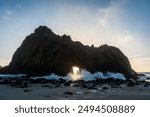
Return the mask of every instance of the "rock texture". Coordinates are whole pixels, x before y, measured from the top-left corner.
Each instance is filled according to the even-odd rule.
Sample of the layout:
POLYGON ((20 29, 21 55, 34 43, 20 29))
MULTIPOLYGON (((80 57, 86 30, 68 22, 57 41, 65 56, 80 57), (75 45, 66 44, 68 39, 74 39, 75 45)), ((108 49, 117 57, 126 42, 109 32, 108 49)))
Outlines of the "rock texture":
POLYGON ((122 73, 128 78, 135 77, 136 74, 132 69, 128 59, 118 48, 106 45, 101 45, 103 46, 97 47, 91 46, 91 47, 83 45, 82 43, 75 41, 75 42, 71 40, 70 36, 65 35, 61 36, 54 34, 51 29, 50 29, 45 26, 41 26, 36 29, 35 30, 31 35, 27 36, 21 45, 14 54, 12 60, 9 65, 0 69, 0 73, 19 73, 36 74, 34 75, 41 74, 48 74, 53 73, 61 75, 65 75, 69 73, 72 67, 73 66, 77 66, 81 68, 89 70, 91 72, 95 72, 100 71, 105 72, 109 71, 114 72, 118 72, 122 73))

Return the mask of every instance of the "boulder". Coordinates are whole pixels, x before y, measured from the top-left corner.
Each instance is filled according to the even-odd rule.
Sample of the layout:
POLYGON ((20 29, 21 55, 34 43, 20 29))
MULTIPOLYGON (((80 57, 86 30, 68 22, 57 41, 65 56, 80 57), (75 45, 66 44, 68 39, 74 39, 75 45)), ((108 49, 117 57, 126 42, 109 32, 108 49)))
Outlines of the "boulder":
POLYGON ((23 73, 33 75, 41 75, 50 74, 52 73, 64 76, 68 74, 71 70, 73 66, 77 66, 80 68, 85 69, 93 73, 98 71, 105 72, 109 71, 112 72, 118 72, 123 74, 128 78, 134 78, 136 74, 132 68, 128 59, 118 48, 112 46, 104 45, 99 46, 101 47, 97 47, 91 46, 93 47, 83 45, 81 42, 76 41, 72 41, 71 37, 66 35, 60 36, 52 32, 52 30, 45 26, 40 26, 31 34, 25 38, 25 39, 19 48, 15 52, 9 65, 0 69, 0 73, 23 73))
POLYGON ((64 92, 64 94, 71 95, 75 95, 71 92, 64 92))
POLYGON ((149 87, 149 85, 145 84, 144 83, 144 87, 149 87))
POLYGON ((24 92, 29 92, 33 90, 30 89, 25 89, 24 92))
POLYGON ((129 87, 133 87, 135 84, 136 86, 136 84, 135 80, 131 79, 129 79, 127 84, 129 87))

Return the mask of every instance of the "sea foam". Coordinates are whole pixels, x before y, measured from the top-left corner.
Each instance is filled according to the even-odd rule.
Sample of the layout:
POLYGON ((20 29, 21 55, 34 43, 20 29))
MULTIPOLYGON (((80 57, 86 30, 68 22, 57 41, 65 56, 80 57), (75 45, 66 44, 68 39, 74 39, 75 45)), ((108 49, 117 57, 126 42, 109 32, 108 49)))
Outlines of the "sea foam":
MULTIPOLYGON (((49 80, 57 80, 61 78, 67 80, 74 80, 72 81, 78 80, 82 80, 86 81, 95 80, 99 78, 104 79, 111 78, 124 80, 126 79, 124 75, 120 73, 107 72, 105 73, 99 72, 93 73, 93 74, 88 71, 84 69, 82 69, 81 71, 80 69, 80 74, 76 74, 70 73, 66 76, 65 77, 63 76, 57 75, 52 73, 51 75, 40 76, 32 77, 30 78, 34 79, 43 78, 49 80)), ((0 74, 0 78, 18 78, 26 76, 26 74, 0 74)))
POLYGON ((106 79, 109 78, 119 79, 124 80, 126 79, 124 75, 120 73, 107 72, 105 73, 99 72, 93 73, 93 74, 86 70, 82 70, 81 69, 80 74, 74 74, 70 73, 66 76, 65 77, 54 74, 49 75, 45 76, 31 77, 34 79, 40 78, 44 78, 48 80, 58 80, 60 78, 67 80, 74 80, 72 81, 78 80, 82 80, 86 81, 95 80, 98 78, 106 79))

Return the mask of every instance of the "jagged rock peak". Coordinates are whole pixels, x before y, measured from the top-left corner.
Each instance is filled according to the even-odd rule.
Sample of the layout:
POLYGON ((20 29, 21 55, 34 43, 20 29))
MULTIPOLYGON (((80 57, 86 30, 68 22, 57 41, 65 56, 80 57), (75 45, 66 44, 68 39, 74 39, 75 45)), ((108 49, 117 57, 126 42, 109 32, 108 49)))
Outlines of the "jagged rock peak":
POLYGON ((39 27, 35 29, 34 33, 37 34, 41 34, 46 33, 49 34, 47 33, 51 34, 54 34, 52 30, 46 26, 39 26, 39 27))

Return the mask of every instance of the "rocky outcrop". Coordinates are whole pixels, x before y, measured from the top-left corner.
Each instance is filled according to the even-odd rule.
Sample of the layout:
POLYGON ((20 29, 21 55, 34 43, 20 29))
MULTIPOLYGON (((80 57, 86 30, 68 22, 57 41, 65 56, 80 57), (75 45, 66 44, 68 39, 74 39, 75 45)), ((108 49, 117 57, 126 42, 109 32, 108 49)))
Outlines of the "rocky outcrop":
POLYGON ((34 33, 33 33, 25 38, 25 39, 21 45, 14 54, 12 59, 9 65, 5 67, 0 69, 0 73, 23 73, 39 75, 42 74, 49 74, 53 73, 58 74, 63 76, 69 73, 72 67, 73 66, 77 66, 81 68, 89 70, 91 72, 95 72, 100 71, 105 72, 109 71, 114 72, 119 72, 125 75, 126 77, 131 78, 135 77, 135 73, 132 69, 128 59, 118 48, 106 45, 103 45, 99 47, 97 47, 91 46, 93 47, 86 46, 81 43, 76 41, 72 41, 70 36, 65 35, 61 36, 54 34, 51 29, 50 29, 45 26, 40 26, 39 28, 35 29, 34 33))

